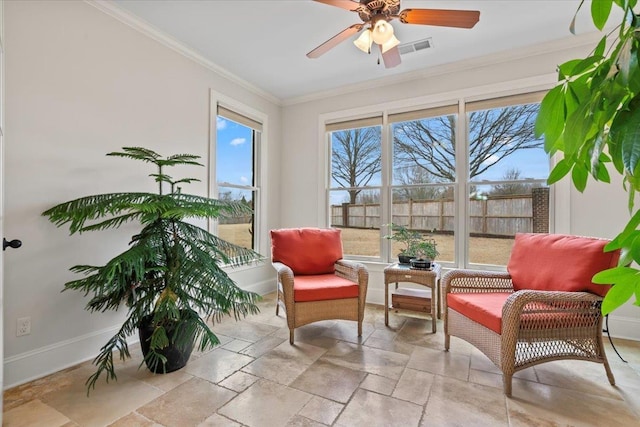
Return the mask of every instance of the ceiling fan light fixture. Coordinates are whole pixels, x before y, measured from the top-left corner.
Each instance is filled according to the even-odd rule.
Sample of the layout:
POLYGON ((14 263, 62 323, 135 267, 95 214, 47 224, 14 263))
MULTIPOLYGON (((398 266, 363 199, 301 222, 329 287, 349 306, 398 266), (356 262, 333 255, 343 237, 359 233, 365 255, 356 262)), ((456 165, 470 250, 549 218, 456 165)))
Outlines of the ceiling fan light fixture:
POLYGON ((381 45, 382 51, 383 54, 387 52, 389 50, 400 44, 400 42, 393 34, 389 41, 381 45))
POLYGON ((361 50, 366 53, 371 53, 371 47, 373 42, 372 33, 371 29, 367 29, 354 41, 354 45, 361 50))
POLYGON ((378 44, 383 45, 391 39, 394 35, 394 29, 387 21, 383 19, 379 19, 375 24, 372 31, 372 37, 374 42, 378 44))

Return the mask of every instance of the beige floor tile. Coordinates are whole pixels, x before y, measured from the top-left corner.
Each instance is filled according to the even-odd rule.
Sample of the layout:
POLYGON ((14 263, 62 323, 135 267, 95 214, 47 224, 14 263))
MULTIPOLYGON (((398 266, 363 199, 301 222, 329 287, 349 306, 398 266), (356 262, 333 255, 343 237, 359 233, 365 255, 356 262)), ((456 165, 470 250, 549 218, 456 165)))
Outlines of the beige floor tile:
POLYGON ((295 415, 292 419, 287 422, 286 427, 324 427, 325 424, 320 423, 305 417, 299 415, 295 415))
POLYGON ((425 408, 421 426, 508 426, 505 398, 501 390, 467 382, 448 377, 436 376, 432 386, 430 396, 425 408))
POLYGON ((321 359, 317 361, 308 368, 291 383, 290 386, 297 389, 320 396, 345 404, 365 377, 367 373, 334 365, 321 359))
POLYGON ((133 413, 121 418, 108 427, 162 427, 161 425, 137 413, 133 413))
POLYGON ((254 383, 261 378, 246 373, 241 371, 237 371, 218 384, 239 393, 245 390, 254 383))
POLYGON ((323 424, 326 425, 331 425, 339 414, 343 409, 344 405, 318 396, 314 396, 302 409, 299 413, 299 415, 323 424))
MULTIPOLYGON (((187 373, 186 367, 182 369, 165 374, 156 374, 152 372, 144 365, 139 367, 139 364, 132 364, 123 368, 118 371, 137 379, 164 391, 168 391, 191 379, 193 376, 187 373)), ((186 366, 193 362, 191 359, 186 366)))
POLYGON ((289 334, 284 313, 275 317, 275 296, 274 292, 258 303, 262 312, 239 322, 227 317, 216 326, 221 345, 203 352, 194 351, 186 368, 166 375, 156 375, 138 367, 142 358, 139 345, 131 345, 132 359, 116 362, 117 382, 105 383, 103 377, 88 399, 84 382, 96 369, 88 362, 5 391, 3 396, 5 425, 23 425, 77 427, 110 425, 151 427, 170 426, 299 426, 314 427, 322 425, 365 427, 383 425, 398 426, 423 425, 502 426, 640 426, 640 342, 615 339, 616 346, 629 363, 620 360, 606 340, 605 345, 617 386, 609 386, 602 364, 577 361, 560 361, 542 364, 516 373, 513 380, 513 398, 503 397, 501 373, 483 354, 464 341, 452 336, 450 353, 443 351, 444 333, 439 321, 437 334, 431 333, 431 321, 391 315, 389 328, 384 325, 383 306, 367 305, 365 312, 365 335, 358 339, 356 322, 333 320, 317 322, 296 329, 294 346, 288 343, 289 334))
POLYGON ((472 369, 489 372, 491 373, 502 374, 502 371, 485 355, 480 351, 474 348, 471 354, 470 367, 472 369))
POLYGON ((22 405, 42 396, 47 393, 70 387, 74 377, 71 374, 72 372, 82 368, 85 365, 91 366, 89 362, 69 368, 53 374, 4 391, 3 396, 3 410, 7 411, 15 407, 22 405))
POLYGON ((396 353, 344 342, 340 342, 335 346, 328 350, 322 359, 336 365, 356 370, 359 370, 393 379, 399 379, 409 359, 407 355, 396 353))
POLYGON ((607 378, 604 365, 591 362, 581 361, 553 361, 534 366, 534 369, 539 379, 540 383, 551 385, 562 388, 566 388, 587 393, 615 399, 621 399, 616 388, 612 387, 607 378))
POLYGON ((256 342, 239 351, 239 353, 255 358, 259 357, 283 343, 288 340, 285 338, 273 336, 268 336, 256 342))
POLYGON ((220 324, 216 324, 212 329, 215 334, 222 334, 229 337, 251 342, 255 342, 271 334, 276 331, 278 327, 270 325, 258 323, 254 323, 249 320, 243 320, 245 321, 229 322, 224 322, 220 324))
POLYGON ((168 392, 138 409, 137 412, 146 417, 163 425, 180 427, 197 426, 213 414, 220 407, 235 397, 237 393, 221 387, 199 378, 194 378, 168 392))
POLYGON ((217 411, 218 413, 247 426, 268 426, 273 427, 284 426, 310 401, 313 396, 307 393, 297 390, 266 380, 260 380, 254 384, 230 402, 217 411))
POLYGON ((184 368, 188 374, 213 382, 218 383, 254 360, 253 358, 220 348, 209 353, 190 363, 184 368))
POLYGON ((365 346, 393 352, 402 354, 411 355, 414 350, 415 346, 411 344, 404 342, 393 340, 394 341, 380 339, 372 337, 369 337, 364 344, 365 346))
POLYGON ((418 425, 422 412, 422 407, 409 402, 404 401, 381 395, 367 390, 359 389, 340 415, 334 425, 347 427, 360 426, 414 426, 418 425))
POLYGON ((242 370, 247 373, 285 385, 289 384, 293 381, 318 359, 326 350, 322 348, 303 343, 297 343, 293 346, 287 341, 270 351, 246 366, 242 370))
POLYGON ((207 418, 205 421, 198 425, 198 427, 241 427, 241 424, 238 423, 216 413, 207 418))
POLYGON ((446 352, 442 350, 437 350, 429 348, 420 347, 416 347, 407 366, 413 369, 429 372, 440 375, 452 377, 466 381, 469 377, 470 361, 470 356, 460 355, 453 352, 446 352))
POLYGON ((17 407, 11 409, 3 413, 3 421, 2 425, 5 427, 33 427, 42 426, 59 427, 67 424, 70 420, 64 415, 51 407, 36 399, 17 407))
POLYGON ((514 382, 513 391, 513 397, 507 400, 507 407, 511 425, 515 427, 533 425, 531 423, 561 425, 604 426, 622 426, 629 427, 640 426, 640 420, 634 412, 622 401, 552 386, 525 381, 514 382))
POLYGON ((356 321, 350 321, 340 320, 336 322, 334 327, 328 328, 323 332, 323 336, 347 342, 356 343, 362 343, 373 333, 374 329, 372 325, 363 323, 362 330, 362 336, 358 337, 358 326, 356 321))
POLYGON ((162 394, 161 390, 144 382, 121 373, 116 381, 105 382, 104 377, 100 379, 88 398, 85 382, 89 375, 93 374, 95 366, 90 365, 84 365, 79 369, 69 373, 71 381, 69 386, 60 390, 50 392, 42 396, 42 401, 65 415, 73 421, 83 426, 103 426, 111 423, 131 412, 162 394))
POLYGON ((372 374, 368 374, 364 381, 360 384, 360 388, 375 392, 381 394, 385 395, 390 396, 393 392, 397 383, 397 380, 392 379, 372 374))
POLYGON ((431 388, 434 381, 435 375, 427 372, 424 372, 407 368, 402 374, 392 395, 395 398, 408 401, 420 405, 424 405, 428 400, 431 388))
POLYGON ((223 348, 226 350, 234 352, 239 352, 244 349, 251 345, 252 343, 248 341, 233 339, 233 340, 221 346, 221 348, 223 348))

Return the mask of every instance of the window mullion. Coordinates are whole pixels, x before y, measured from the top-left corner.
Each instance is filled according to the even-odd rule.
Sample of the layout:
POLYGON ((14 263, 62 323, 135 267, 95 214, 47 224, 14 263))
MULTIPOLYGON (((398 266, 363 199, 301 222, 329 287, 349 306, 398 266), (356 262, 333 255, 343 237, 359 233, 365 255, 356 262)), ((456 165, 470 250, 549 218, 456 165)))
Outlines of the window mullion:
POLYGON ((469 218, 468 219, 469 206, 468 193, 469 195, 468 174, 469 176, 468 141, 467 130, 468 128, 464 100, 460 99, 458 103, 458 118, 456 124, 456 157, 455 161, 456 167, 456 180, 454 201, 456 212, 455 229, 454 233, 455 239, 455 255, 454 264, 459 267, 466 267, 468 264, 468 240, 469 218))
POLYGON ((381 216, 380 227, 381 257, 384 262, 388 262, 391 258, 391 241, 382 238, 388 231, 384 225, 391 223, 392 199, 391 191, 392 175, 392 161, 393 139, 391 126, 388 119, 388 113, 384 111, 383 119, 381 161, 383 165, 381 179, 382 179, 381 198, 381 207, 380 212, 381 216))

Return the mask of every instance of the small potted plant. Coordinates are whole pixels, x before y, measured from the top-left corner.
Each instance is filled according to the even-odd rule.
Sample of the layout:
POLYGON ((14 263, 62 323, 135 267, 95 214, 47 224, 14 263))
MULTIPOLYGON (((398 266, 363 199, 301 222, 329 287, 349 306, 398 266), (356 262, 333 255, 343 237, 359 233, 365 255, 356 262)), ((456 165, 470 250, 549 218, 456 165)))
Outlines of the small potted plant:
POLYGON ((129 248, 102 266, 77 265, 70 269, 85 276, 64 284, 64 290, 76 290, 92 296, 85 309, 100 312, 127 306, 128 312, 120 329, 101 349, 94 362, 98 369, 87 381, 88 389, 93 388, 102 373, 115 380, 114 352, 118 350, 121 360, 130 357, 127 338, 138 329, 145 363, 152 372, 163 373, 179 369, 186 364, 195 343, 202 352, 220 342, 205 321, 232 314, 237 318, 259 311, 255 303, 260 298, 257 294, 240 289, 221 267, 245 265, 260 260, 261 256, 254 251, 234 245, 187 221, 189 220, 250 215, 251 209, 243 202, 219 200, 183 193, 179 185, 195 181, 191 178, 175 179, 165 173, 165 168, 180 165, 202 166, 195 155, 181 154, 164 157, 149 149, 137 147, 124 147, 122 152, 114 152, 107 155, 132 159, 156 165, 156 172, 150 175, 158 184, 158 193, 126 192, 87 196, 52 207, 42 214, 56 225, 69 227, 71 234, 117 228, 130 221, 140 222, 141 230, 131 238, 129 248))
POLYGON ((406 246, 400 249, 400 253, 398 255, 399 263, 408 265, 411 264, 411 259, 423 260, 423 264, 428 261, 429 265, 423 268, 429 268, 431 263, 439 254, 437 250, 435 240, 431 239, 425 239, 423 235, 419 232, 411 230, 404 226, 391 223, 387 225, 391 230, 391 234, 383 236, 384 238, 399 242, 406 246))

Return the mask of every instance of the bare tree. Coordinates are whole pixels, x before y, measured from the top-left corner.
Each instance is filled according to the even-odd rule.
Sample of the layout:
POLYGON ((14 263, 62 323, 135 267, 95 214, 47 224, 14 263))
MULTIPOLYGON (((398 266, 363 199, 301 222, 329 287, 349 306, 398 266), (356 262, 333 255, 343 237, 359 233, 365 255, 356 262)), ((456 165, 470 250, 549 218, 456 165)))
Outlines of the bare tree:
POLYGON ((415 200, 431 200, 441 198, 445 192, 445 187, 439 186, 413 186, 417 184, 428 184, 436 182, 435 178, 428 170, 414 165, 401 168, 394 169, 395 180, 406 187, 398 188, 394 190, 394 201, 415 200))
MULTIPOLYGON (((492 195, 515 195, 530 194, 532 189, 541 185, 528 182, 512 182, 510 183, 496 184, 492 186, 490 193, 492 195)), ((521 179, 521 171, 516 168, 509 168, 504 173, 502 179, 504 181, 516 181, 521 179)))
MULTIPOLYGON (((539 109, 539 104, 527 104, 487 110, 475 111, 469 114, 468 128, 469 140, 469 168, 470 178, 480 175, 506 157, 518 150, 537 148, 542 147, 543 141, 534 137, 534 125, 539 109)), ((394 124, 394 153, 397 165, 413 165, 424 169, 433 175, 438 181, 449 182, 455 181, 456 115, 443 116, 394 124)))
POLYGON ((381 135, 379 127, 359 128, 332 132, 332 168, 331 175, 334 181, 340 186, 347 188, 351 204, 355 204, 358 194, 363 190, 357 188, 366 186, 381 170, 381 135))

